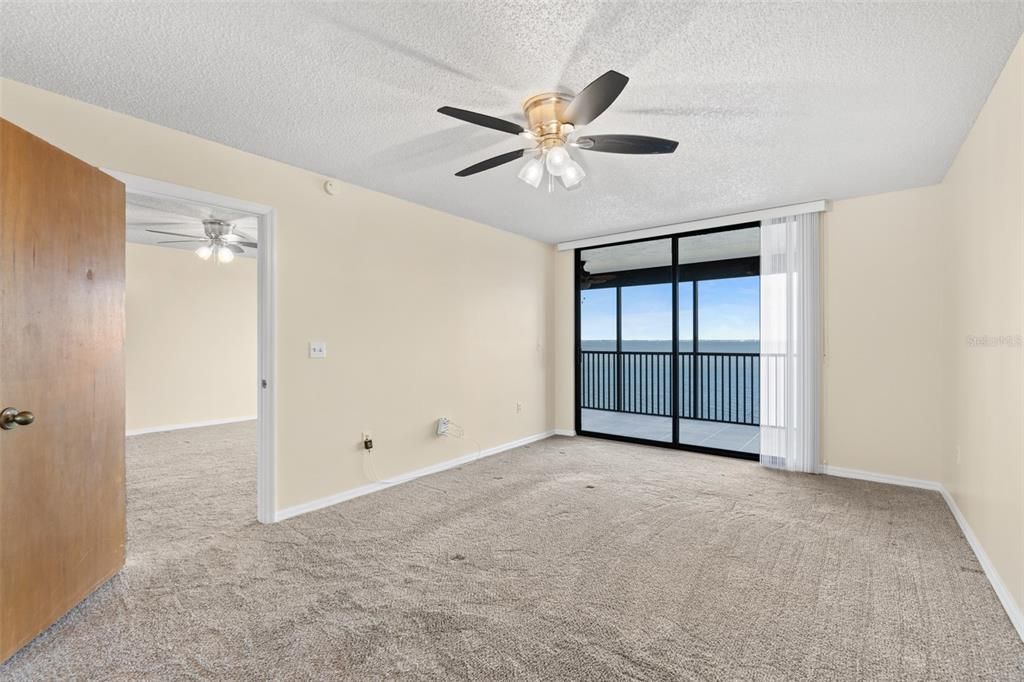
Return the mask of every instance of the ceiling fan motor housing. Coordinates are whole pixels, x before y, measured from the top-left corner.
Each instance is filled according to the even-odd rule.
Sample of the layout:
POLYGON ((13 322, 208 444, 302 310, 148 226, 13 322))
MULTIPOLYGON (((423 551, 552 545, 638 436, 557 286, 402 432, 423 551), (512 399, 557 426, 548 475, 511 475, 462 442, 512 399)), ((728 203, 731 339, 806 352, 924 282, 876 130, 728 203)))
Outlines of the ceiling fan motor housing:
POLYGON ((214 239, 225 236, 232 233, 233 225, 225 221, 217 219, 204 219, 203 224, 205 233, 210 239, 214 239))
POLYGON ((566 93, 552 92, 539 94, 526 100, 523 105, 523 111, 528 123, 528 129, 539 139, 542 146, 546 148, 565 142, 565 138, 572 130, 572 125, 563 120, 563 113, 565 109, 573 99, 572 95, 566 93))

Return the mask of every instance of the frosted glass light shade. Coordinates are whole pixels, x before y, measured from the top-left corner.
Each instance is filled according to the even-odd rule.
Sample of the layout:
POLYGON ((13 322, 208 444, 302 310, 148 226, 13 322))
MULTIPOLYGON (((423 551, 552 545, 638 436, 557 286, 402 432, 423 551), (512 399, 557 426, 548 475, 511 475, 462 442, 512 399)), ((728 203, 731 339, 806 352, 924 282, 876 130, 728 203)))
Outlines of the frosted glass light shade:
POLYGON ((572 161, 570 156, 563 146, 554 146, 546 153, 546 165, 548 172, 555 176, 560 176, 572 161))
POLYGON ((563 171, 560 178, 566 188, 571 188, 577 185, 582 181, 586 174, 582 168, 577 162, 570 160, 568 164, 563 171))
POLYGON ((544 171, 544 165, 540 159, 534 158, 526 162, 521 169, 518 176, 521 180, 535 188, 539 187, 544 171))

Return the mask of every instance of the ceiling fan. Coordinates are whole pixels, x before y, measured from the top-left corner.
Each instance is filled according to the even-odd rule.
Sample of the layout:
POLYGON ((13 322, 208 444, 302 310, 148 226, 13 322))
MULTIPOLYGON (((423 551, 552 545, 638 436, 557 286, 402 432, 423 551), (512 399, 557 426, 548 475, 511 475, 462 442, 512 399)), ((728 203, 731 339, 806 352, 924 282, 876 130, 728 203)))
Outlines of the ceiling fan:
POLYGON ((523 112, 528 124, 528 129, 516 123, 487 115, 447 106, 438 109, 439 113, 473 124, 520 136, 530 143, 528 148, 515 150, 487 159, 454 173, 459 177, 466 177, 516 160, 528 154, 532 156, 519 172, 518 177, 535 188, 539 186, 546 170, 548 174, 548 191, 553 190, 553 177, 558 177, 567 189, 579 184, 585 175, 581 166, 570 157, 567 147, 599 152, 625 154, 671 154, 679 146, 677 141, 649 136, 620 134, 576 136, 577 129, 590 123, 608 108, 623 90, 629 79, 616 71, 610 70, 589 84, 576 96, 561 92, 542 93, 529 98, 523 105, 523 112))
POLYGON ((196 256, 207 261, 215 252, 219 263, 230 263, 236 255, 245 253, 244 248, 258 249, 258 243, 250 236, 238 230, 234 224, 220 219, 209 218, 198 222, 168 223, 145 223, 147 232, 180 237, 184 239, 160 241, 156 243, 163 244, 194 242, 204 242, 195 250, 196 256), (156 226, 165 227, 194 228, 202 225, 205 237, 151 228, 156 226))

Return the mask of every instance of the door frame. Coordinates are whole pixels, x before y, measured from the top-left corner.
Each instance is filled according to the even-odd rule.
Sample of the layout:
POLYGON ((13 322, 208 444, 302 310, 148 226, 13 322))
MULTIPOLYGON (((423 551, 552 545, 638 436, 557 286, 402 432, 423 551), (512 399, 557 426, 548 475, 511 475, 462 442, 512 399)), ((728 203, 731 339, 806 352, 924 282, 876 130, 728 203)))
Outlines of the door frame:
POLYGON ((257 382, 258 397, 257 418, 258 433, 257 458, 257 519, 263 523, 273 523, 276 497, 277 455, 276 423, 277 419, 276 380, 277 375, 276 352, 276 320, 277 298, 276 273, 276 215, 274 207, 109 169, 100 169, 124 183, 126 192, 159 198, 179 199, 208 205, 229 210, 251 213, 257 215, 259 247, 257 253, 257 382))
MULTIPOLYGON (((686 230, 611 242, 601 242, 592 246, 582 245, 573 249, 574 313, 574 404, 575 431, 578 435, 636 444, 647 445, 754 461, 759 460, 759 455, 744 452, 699 445, 688 445, 679 442, 678 427, 679 412, 678 397, 678 351, 672 354, 672 380, 670 401, 672 406, 672 441, 668 442, 634 437, 588 431, 582 428, 582 381, 581 370, 582 350, 581 293, 579 273, 582 265, 582 252, 591 249, 662 240, 670 240, 672 257, 671 271, 672 299, 673 348, 678 349, 678 294, 679 274, 678 253, 679 239, 763 226, 761 219, 698 229, 686 230)), ((617 339, 621 341, 621 306, 617 299, 617 339)), ((698 331, 695 325, 694 334, 698 331)))

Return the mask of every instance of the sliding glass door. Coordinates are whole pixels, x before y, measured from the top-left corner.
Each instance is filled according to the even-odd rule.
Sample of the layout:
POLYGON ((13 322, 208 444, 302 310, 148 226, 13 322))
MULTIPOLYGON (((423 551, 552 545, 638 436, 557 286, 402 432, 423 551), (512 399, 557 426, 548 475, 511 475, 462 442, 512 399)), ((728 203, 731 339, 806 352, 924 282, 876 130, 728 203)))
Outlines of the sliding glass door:
POLYGON ((688 307, 679 313, 680 337, 687 331, 689 344, 679 348, 681 359, 680 389, 687 398, 680 413, 678 440, 680 444, 701 449, 757 456, 759 441, 759 267, 760 229, 756 226, 685 236, 678 238, 677 285, 681 298, 688 297, 688 307))
POLYGON ((671 443, 673 438, 672 427, 671 381, 672 375, 672 284, 668 282, 626 286, 620 287, 622 328, 620 336, 622 340, 621 367, 623 390, 621 410, 628 413, 641 434, 650 439, 671 443))
POLYGON ((580 321, 579 366, 580 391, 578 404, 579 430, 613 436, 667 443, 673 443, 672 360, 673 328, 672 239, 662 239, 587 250, 579 253, 577 279, 580 321))
POLYGON ((757 224, 586 249, 577 251, 578 336, 577 341, 577 430, 583 433, 751 457, 758 455, 759 393, 759 228, 757 224))

